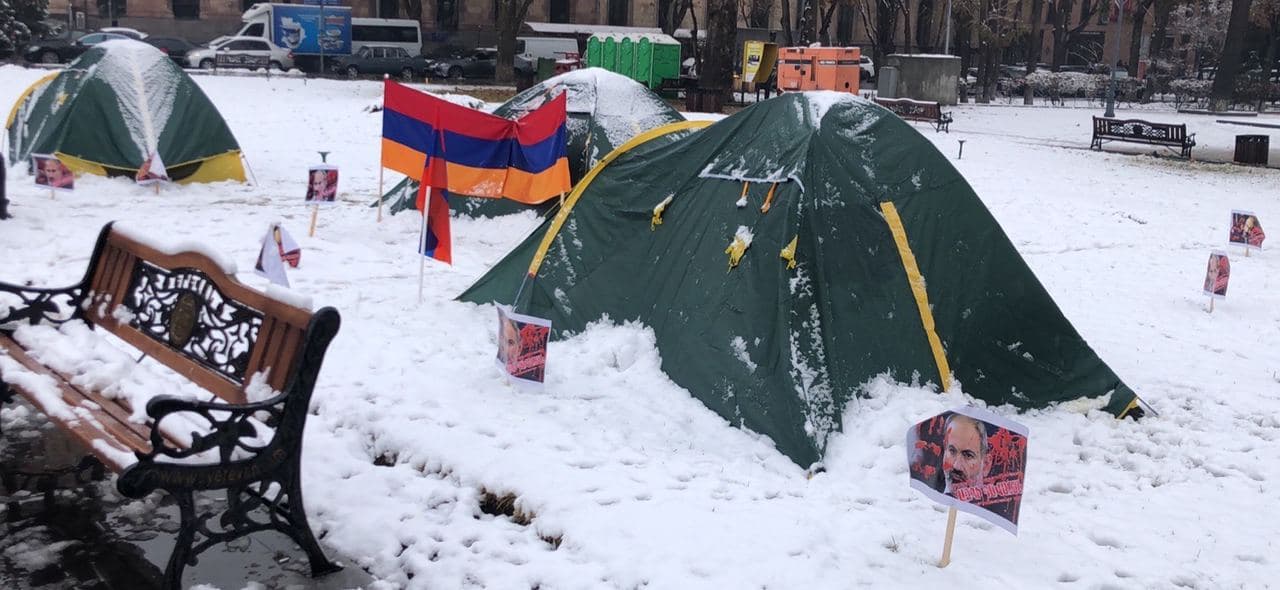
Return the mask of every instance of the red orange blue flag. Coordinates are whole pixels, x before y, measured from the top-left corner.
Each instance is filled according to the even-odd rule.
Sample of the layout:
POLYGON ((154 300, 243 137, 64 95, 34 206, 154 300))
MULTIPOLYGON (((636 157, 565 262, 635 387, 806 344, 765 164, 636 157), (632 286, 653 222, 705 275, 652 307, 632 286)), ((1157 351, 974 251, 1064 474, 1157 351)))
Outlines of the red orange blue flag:
MULTIPOLYGON (((464 107, 388 80, 385 82, 382 139, 382 165, 452 194, 479 197, 503 197, 528 204, 538 204, 568 192, 572 186, 568 168, 566 137, 566 99, 563 94, 517 120, 510 120, 464 107)), ((423 206, 426 194, 420 192, 419 207, 423 206)))

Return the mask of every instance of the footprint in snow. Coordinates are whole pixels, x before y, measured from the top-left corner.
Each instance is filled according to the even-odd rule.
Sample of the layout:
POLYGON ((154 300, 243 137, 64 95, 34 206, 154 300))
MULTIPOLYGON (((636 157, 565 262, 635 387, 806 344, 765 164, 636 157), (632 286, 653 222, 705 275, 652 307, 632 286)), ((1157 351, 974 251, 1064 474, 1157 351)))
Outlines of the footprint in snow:
POLYGON ((1069 573, 1063 573, 1056 579, 1060 583, 1072 583, 1077 581, 1080 579, 1077 575, 1069 573))

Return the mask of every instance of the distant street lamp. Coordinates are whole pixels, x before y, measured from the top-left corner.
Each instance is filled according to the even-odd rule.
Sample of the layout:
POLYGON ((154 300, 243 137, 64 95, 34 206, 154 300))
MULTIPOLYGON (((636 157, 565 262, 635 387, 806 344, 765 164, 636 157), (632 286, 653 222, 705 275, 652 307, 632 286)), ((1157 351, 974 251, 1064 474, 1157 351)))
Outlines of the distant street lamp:
POLYGON ((1103 117, 1111 118, 1115 117, 1114 107, 1117 88, 1117 70, 1120 57, 1120 38, 1122 34, 1123 24, 1123 17, 1125 0, 1112 0, 1117 8, 1118 15, 1115 39, 1115 54, 1112 65, 1110 79, 1106 95, 1106 109, 1103 117))

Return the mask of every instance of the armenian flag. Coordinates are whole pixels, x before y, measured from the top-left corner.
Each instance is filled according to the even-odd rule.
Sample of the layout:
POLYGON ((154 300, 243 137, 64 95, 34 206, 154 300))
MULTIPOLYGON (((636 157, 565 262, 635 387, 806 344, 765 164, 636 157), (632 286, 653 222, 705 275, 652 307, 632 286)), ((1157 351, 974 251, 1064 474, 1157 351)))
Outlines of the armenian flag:
POLYGON ((418 197, 419 209, 423 209, 423 204, 425 200, 423 231, 420 236, 419 251, 424 256, 438 260, 447 264, 451 264, 451 240, 450 217, 446 191, 439 189, 432 189, 425 183, 420 184, 418 197))
MULTIPOLYGON (((481 197, 503 197, 527 204, 538 204, 568 192, 571 188, 566 145, 566 98, 563 94, 517 120, 510 120, 460 106, 387 79, 384 86, 382 165, 431 186, 454 194, 481 197)), ((419 193, 420 208, 426 195, 419 193)))

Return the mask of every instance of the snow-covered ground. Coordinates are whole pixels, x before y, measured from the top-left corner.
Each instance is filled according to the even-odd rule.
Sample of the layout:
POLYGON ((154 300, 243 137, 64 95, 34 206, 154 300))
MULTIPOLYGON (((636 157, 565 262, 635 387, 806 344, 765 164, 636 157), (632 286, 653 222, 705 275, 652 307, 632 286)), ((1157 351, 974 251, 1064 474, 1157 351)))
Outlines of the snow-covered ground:
MULTIPOLYGON (((538 394, 507 386, 491 361, 497 346, 494 309, 451 300, 538 223, 530 214, 494 220, 454 219, 454 267, 427 263, 425 300, 418 304, 417 218, 405 214, 377 223, 368 204, 377 192, 380 115, 363 111, 382 97, 379 83, 201 75, 196 80, 226 117, 252 165, 257 184, 166 187, 159 196, 124 179, 79 178, 75 193, 53 196, 30 185, 21 165, 8 170, 13 219, 0 223, 0 280, 61 286, 80 278, 100 225, 115 218, 149 228, 160 240, 199 240, 249 270, 268 222, 280 219, 303 246, 302 268, 289 273, 295 289, 341 311, 344 324, 326 359, 308 424, 304 482, 308 513, 339 560, 371 571, 379 588, 909 588, 937 586, 1031 588, 1266 588, 1279 570, 1280 432, 1280 257, 1268 250, 1246 258, 1233 249, 1231 294, 1210 313, 1200 287, 1210 249, 1224 247, 1230 209, 1254 209, 1265 227, 1280 228, 1280 171, 1087 151, 1090 110, 959 106, 950 135, 919 126, 968 178, 1070 319, 1111 366, 1160 413, 1141 422, 1119 421, 1079 403, 1016 415, 1031 431, 1027 485, 1018 538, 969 515, 960 515, 952 566, 937 569, 946 512, 907 487, 904 438, 908 425, 967 400, 962 393, 941 394, 878 380, 849 409, 826 460, 828 471, 810 480, 765 439, 731 427, 662 375, 652 335, 641 326, 600 323, 573 339, 552 343, 547 388, 538 394), (318 149, 343 170, 338 206, 321 211, 317 236, 306 237, 309 212, 302 204, 306 166, 318 161, 318 149), (484 494, 514 495, 515 518, 486 515, 479 506, 484 494)), ((1207 150, 1229 148, 1234 129, 1210 132, 1209 119, 1143 110, 1143 117, 1189 122, 1207 150)), ((0 66, 0 107, 43 71, 0 66)), ((265 280, 243 271, 240 280, 261 287, 265 280)))

